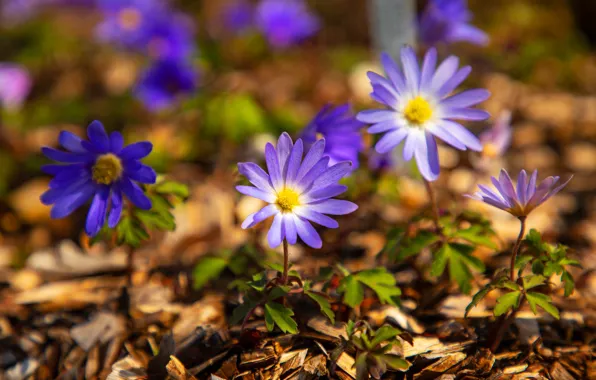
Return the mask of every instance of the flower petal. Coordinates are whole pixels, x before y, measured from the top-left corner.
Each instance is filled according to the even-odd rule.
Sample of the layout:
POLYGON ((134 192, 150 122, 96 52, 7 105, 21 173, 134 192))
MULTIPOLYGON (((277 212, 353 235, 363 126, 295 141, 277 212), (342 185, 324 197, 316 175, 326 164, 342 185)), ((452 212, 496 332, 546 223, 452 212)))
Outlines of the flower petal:
POLYGON ((274 189, 278 192, 282 190, 284 185, 282 176, 281 167, 279 162, 277 153, 274 147, 271 143, 267 143, 265 150, 265 159, 270 178, 274 189))
POLYGON ((285 172, 288 158, 292 149, 293 145, 292 139, 287 132, 283 132, 280 136, 278 140, 276 148, 278 156, 278 161, 284 172, 285 172))
POLYGON ((461 142, 457 138, 452 135, 448 124, 442 123, 444 122, 440 122, 429 126, 427 130, 443 141, 457 149, 462 150, 467 150, 466 145, 461 142))
POLYGON ((150 200, 141 188, 135 183, 126 177, 122 177, 119 182, 122 190, 132 203, 137 207, 144 210, 151 210, 152 205, 150 200))
POLYGON ((266 192, 271 193, 275 192, 269 176, 262 168, 255 164, 251 162, 244 163, 238 163, 238 168, 240 173, 246 177, 250 182, 258 188, 266 192))
POLYGON ((275 204, 271 204, 264 207, 260 210, 252 214, 246 218, 241 227, 244 229, 252 227, 257 224, 273 215, 280 212, 275 204))
POLYGON ((303 218, 296 216, 294 220, 296 227, 297 232, 301 239, 309 246, 313 248, 317 249, 322 247, 322 241, 318 233, 308 221, 303 218))
POLYGON ((337 183, 338 181, 351 171, 352 167, 351 162, 341 162, 337 164, 330 167, 317 178, 313 182, 312 188, 309 191, 313 191, 324 188, 337 183))
POLYGON ((51 210, 50 216, 54 219, 59 219, 68 216, 75 210, 84 204, 93 194, 96 190, 96 185, 89 181, 88 183, 78 188, 77 190, 65 195, 55 202, 55 203, 51 210))
POLYGON ((521 170, 518 176, 517 183, 517 196, 521 204, 526 204, 527 198, 526 200, 527 178, 527 174, 525 170, 521 170))
POLYGON ((431 92, 436 93, 444 86, 447 81, 451 79, 456 72, 459 64, 459 59, 454 56, 448 56, 439 66, 435 72, 432 79, 431 92))
POLYGON ((310 191, 314 181, 318 178, 328 169, 329 165, 330 157, 326 156, 321 158, 317 164, 307 173, 304 177, 296 179, 296 186, 303 192, 310 191))
POLYGON ((285 236, 285 232, 282 228, 283 214, 279 213, 274 216, 273 222, 268 232, 267 238, 269 244, 271 248, 275 248, 280 245, 285 236))
POLYGON ((318 163, 323 156, 326 144, 325 139, 320 139, 313 144, 304 158, 296 176, 295 182, 300 182, 303 177, 318 163))
POLYGON ((323 188, 304 194, 300 197, 300 203, 309 203, 326 199, 339 195, 348 190, 347 186, 335 184, 330 186, 323 188))
POLYGON ((420 76, 419 67, 416 55, 412 47, 410 46, 403 46, 400 51, 400 55, 403 69, 405 76, 405 82, 408 93, 412 93, 417 94, 419 90, 420 80, 420 76))
POLYGON ((108 152, 110 148, 110 143, 109 138, 106 132, 102 123, 96 120, 88 126, 87 130, 87 134, 90 142, 97 147, 101 149, 102 152, 108 152))
POLYGON ((131 179, 142 183, 149 184, 155 184, 157 176, 155 170, 149 166, 142 164, 141 163, 141 167, 133 171, 126 171, 126 175, 131 179))
POLYGON ((425 136, 420 137, 414 153, 415 154, 416 162, 422 176, 428 181, 433 181, 437 179, 440 171, 437 146, 433 136, 429 133, 426 133, 425 136))
POLYGON ((292 149, 288 159, 287 160, 287 171, 285 174, 285 182, 286 186, 292 187, 295 182, 296 176, 298 172, 302 160, 303 150, 303 143, 301 139, 298 139, 292 149))
POLYGON ((82 139, 78 136, 68 131, 61 131, 58 140, 61 146, 70 151, 74 153, 86 153, 87 151, 81 146, 82 139))
POLYGON ((356 119, 361 122, 371 124, 378 123, 386 121, 394 120, 397 116, 397 112, 390 110, 380 110, 374 109, 376 110, 365 110, 361 111, 356 115, 356 119))
POLYGON ((122 192, 120 188, 117 184, 112 185, 111 200, 111 208, 108 217, 108 226, 111 228, 115 228, 119 221, 122 213, 123 207, 123 203, 122 192))
POLYGON ((301 217, 311 221, 328 228, 338 228, 339 226, 338 222, 331 218, 318 212, 313 210, 307 206, 298 206, 293 209, 293 212, 297 215, 301 217))
POLYGON ((236 186, 237 191, 243 194, 262 200, 269 203, 274 203, 276 200, 276 195, 273 193, 264 191, 256 187, 239 185, 240 186, 236 186))
POLYGON ((391 81, 394 87, 400 94, 406 92, 406 81, 400 69, 392 58, 388 54, 383 52, 380 59, 382 65, 387 76, 391 81))
POLYGON ((435 71, 437 60, 437 52, 434 47, 429 49, 425 55, 422 67, 420 79, 420 88, 421 92, 426 92, 430 90, 432 83, 432 79, 435 71))
POLYGON ((326 200, 309 204, 309 207, 313 210, 324 214, 337 215, 345 215, 355 211, 358 207, 357 205, 349 201, 344 200, 332 199, 326 200))
POLYGON ((85 230, 88 236, 94 237, 101 229, 105 223, 108 200, 110 190, 109 186, 100 186, 98 190, 95 194, 90 208, 88 212, 85 226, 85 230))
POLYGON ((384 135, 375 145, 375 149, 378 153, 382 154, 386 153, 390 151, 402 142, 404 138, 408 135, 408 129, 404 127, 405 128, 400 128, 392 131, 384 135))
POLYGON ((124 140, 122 135, 119 131, 115 131, 110 134, 110 151, 115 154, 119 154, 120 153, 122 149, 124 144, 124 140))
POLYGON ((449 118, 465 120, 478 121, 486 120, 490 117, 489 113, 483 110, 470 108, 456 108, 444 107, 442 117, 445 118, 449 118))
POLYGON ((295 217, 292 213, 283 214, 283 228, 285 235, 285 237, 289 244, 296 244, 297 240, 297 231, 295 221, 295 217))
MULTIPOLYGON (((460 124, 456 122, 449 120, 442 120, 436 124, 438 124, 444 129, 448 131, 448 133, 460 142, 460 143, 465 145, 465 147, 469 148, 475 151, 482 151, 483 147, 478 138, 472 133, 467 129, 460 124)), ((457 148, 459 146, 452 145, 457 148)), ((433 129, 431 132, 435 131, 433 129)))
POLYGON ((451 93, 468 77, 472 70, 471 66, 464 66, 452 75, 441 87, 436 90, 436 96, 439 98, 443 98, 451 93))
POLYGON ((145 157, 151 153, 153 146, 151 142, 145 141, 141 141, 129 145, 123 148, 119 155, 122 160, 136 159, 140 159, 145 157))
POLYGON ((470 106, 475 105, 484 101, 490 97, 490 91, 483 89, 473 89, 460 92, 445 99, 441 101, 441 105, 445 107, 457 108, 458 107, 466 107, 470 106))
POLYGON ((94 155, 87 153, 75 153, 65 152, 48 147, 42 147, 42 153, 47 157, 55 161, 67 163, 86 163, 94 161, 94 155))

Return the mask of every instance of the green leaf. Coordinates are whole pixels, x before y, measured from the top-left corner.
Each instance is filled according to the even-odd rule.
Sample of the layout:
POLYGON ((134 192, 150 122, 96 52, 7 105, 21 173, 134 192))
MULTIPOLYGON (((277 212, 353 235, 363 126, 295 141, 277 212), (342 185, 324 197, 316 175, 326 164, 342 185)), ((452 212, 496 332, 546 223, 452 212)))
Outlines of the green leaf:
POLYGON ((243 320, 246 316, 253 308, 257 306, 257 302, 245 297, 242 304, 239 305, 233 310, 232 315, 229 321, 229 325, 234 325, 238 323, 243 320))
POLYGON ((393 370, 402 371, 407 371, 411 365, 408 361, 401 357, 397 355, 393 354, 384 354, 377 357, 384 361, 387 366, 388 367, 393 370))
POLYGON ((395 339, 402 331, 389 325, 385 325, 376 330, 374 337, 370 343, 371 348, 376 348, 379 344, 387 342, 395 339))
POLYGON ((444 272, 446 264, 449 263, 450 280, 458 283, 460 290, 464 293, 469 293, 471 289, 471 283, 472 275, 470 267, 481 272, 485 270, 484 264, 477 258, 471 255, 474 249, 474 247, 468 245, 456 243, 449 243, 443 245, 435 255, 431 270, 431 275, 438 276, 444 272))
POLYGON ((524 289, 528 290, 530 289, 544 284, 546 279, 544 276, 540 275, 530 275, 523 278, 523 285, 524 289))
POLYGON ((487 236, 487 233, 482 226, 477 225, 473 225, 466 229, 461 230, 457 230, 452 236, 452 237, 461 239, 477 245, 482 245, 493 249, 497 249, 497 245, 493 242, 489 236, 487 236))
POLYGON ((343 302, 352 308, 354 308, 360 304, 364 298, 364 289, 355 277, 354 275, 349 275, 341 280, 338 290, 339 291, 344 293, 343 302))
POLYGON ((142 241, 149 239, 149 235, 145 229, 140 223, 136 221, 127 214, 121 218, 121 219, 116 228, 117 233, 117 237, 120 244, 127 244, 132 247, 138 247, 142 241))
POLYGON ((542 238, 539 232, 535 229, 531 229, 526 236, 524 241, 531 247, 535 250, 539 252, 547 251, 546 250, 545 244, 542 242, 542 238))
POLYGON ((165 180, 153 186, 154 191, 160 194, 168 195, 172 195, 177 197, 181 199, 186 199, 189 195, 189 191, 188 187, 184 184, 174 181, 169 180, 165 180))
POLYGON ((356 380, 368 380, 369 378, 368 363, 367 358, 368 360, 367 353, 363 353, 359 354, 357 357, 354 365, 356 369, 356 380))
POLYGON ((494 284, 490 283, 489 283, 478 291, 473 297, 471 302, 467 306, 465 310, 464 317, 465 318, 467 318, 467 316, 472 309, 491 291, 495 288, 494 284))
POLYGON ((564 292, 565 297, 568 297, 573 293, 575 285, 574 279, 568 271, 564 271, 562 275, 561 276, 561 280, 564 284, 564 288, 565 294, 564 292))
POLYGON ((395 251, 396 255, 393 261, 401 261, 411 256, 418 254, 425 248, 436 242, 439 239, 437 235, 431 232, 427 231, 420 231, 416 236, 410 239, 403 239, 399 248, 396 252, 395 251))
POLYGON ((305 291, 305 294, 318 304, 321 311, 331 322, 331 323, 335 323, 335 315, 331 308, 329 300, 325 297, 321 295, 311 291, 305 291))
POLYGON ((530 262, 534 259, 534 257, 530 255, 518 255, 516 259, 515 268, 517 271, 521 270, 530 262))
POLYGON ((583 268, 580 262, 576 260, 572 259, 564 258, 559 262, 562 265, 567 265, 576 267, 581 269, 582 268, 583 268))
POLYGON ((221 273, 226 267, 228 263, 226 259, 219 257, 205 257, 196 265, 193 271, 194 289, 200 289, 211 280, 218 277, 221 273))
POLYGON ((296 322, 293 319, 294 312, 290 309, 278 303, 273 302, 269 302, 265 304, 265 319, 268 331, 273 331, 273 324, 277 325, 284 333, 289 333, 296 334, 298 331, 296 322))
POLYGON ((254 289, 259 292, 263 292, 265 289, 267 282, 268 282, 266 276, 265 272, 261 272, 256 274, 252 276, 252 281, 248 281, 247 284, 254 289))
POLYGON ((560 317, 558 309, 553 305, 550 297, 544 294, 535 292, 527 292, 526 297, 531 309, 536 316, 537 312, 536 305, 538 305, 547 312, 557 319, 561 318, 560 317))
POLYGON ((521 295, 521 291, 513 291, 503 295, 497 299, 497 303, 494 309, 494 316, 498 316, 502 315, 512 308, 518 308, 521 295))
POLYGON ((401 290, 395 286, 396 282, 395 277, 384 268, 374 268, 367 270, 361 271, 354 275, 356 279, 372 289, 377 295, 381 303, 386 304, 396 305, 396 300, 401 294, 401 290))
POLYGON ((400 227, 398 228, 394 228, 390 229, 386 235, 386 243, 383 249, 379 253, 379 255, 385 255, 394 261, 395 259, 398 247, 400 246, 405 234, 405 229, 400 227))
POLYGON ((535 274, 543 274, 544 272, 545 266, 543 262, 539 260, 535 260, 532 264, 532 272, 535 274))

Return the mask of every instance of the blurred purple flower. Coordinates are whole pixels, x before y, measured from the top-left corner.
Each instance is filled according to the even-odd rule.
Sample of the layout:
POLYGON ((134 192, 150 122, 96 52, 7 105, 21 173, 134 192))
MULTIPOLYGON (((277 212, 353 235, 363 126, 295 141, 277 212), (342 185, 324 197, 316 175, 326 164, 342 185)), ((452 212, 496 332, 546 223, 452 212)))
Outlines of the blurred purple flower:
POLYGON ((391 152, 383 153, 378 153, 375 149, 371 149, 369 153, 368 161, 368 165, 371 170, 386 170, 392 168, 394 165, 394 160, 391 152))
POLYGON ((300 42, 316 33, 320 27, 318 18, 310 12, 303 0, 262 0, 258 5, 256 11, 256 22, 257 26, 265 36, 271 46, 275 48, 286 48, 300 42))
POLYGON ((548 177, 537 186, 537 170, 534 171, 529 179, 524 169, 518 174, 517 186, 514 187, 513 183, 507 171, 502 168, 499 178, 491 177, 491 181, 495 187, 496 192, 483 185, 479 185, 480 191, 472 195, 466 194, 466 196, 473 199, 482 201, 492 206, 508 212, 514 216, 519 217, 525 217, 532 211, 558 192, 569 183, 572 177, 565 182, 556 187, 555 186, 561 177, 553 176, 548 177))
POLYGON ((243 229, 250 228, 270 217, 275 216, 268 233, 268 243, 273 248, 279 246, 285 238, 289 244, 296 244, 298 236, 311 248, 321 248, 322 243, 321 237, 311 224, 313 222, 328 228, 338 228, 338 222, 325 214, 334 215, 343 215, 351 213, 359 207, 355 204, 345 200, 332 199, 348 190, 346 186, 336 183, 351 171, 351 162, 341 162, 329 167, 329 157, 324 156, 325 140, 321 139, 315 142, 310 149, 305 149, 301 139, 297 139, 295 145, 288 134, 284 132, 279 138, 276 148, 269 142, 265 148, 265 157, 268 173, 252 162, 238 163, 239 172, 247 178, 254 186, 237 186, 236 189, 241 193, 265 201, 268 205, 247 217, 242 224, 243 229))
POLYGON ((387 153, 404 141, 403 159, 408 162, 414 157, 422 177, 431 182, 438 178, 440 169, 436 136, 456 149, 482 151, 482 146, 478 138, 455 120, 486 120, 490 115, 485 111, 471 107, 489 98, 490 93, 484 89, 472 89, 452 94, 469 74, 471 70, 469 66, 458 69, 459 61, 457 57, 451 56, 446 59, 437 67, 437 53, 435 48, 429 49, 420 65, 413 49, 408 46, 401 48, 401 69, 388 54, 381 54, 381 62, 386 73, 386 78, 374 72, 367 73, 373 87, 372 98, 389 109, 381 110, 376 109, 361 111, 357 116, 357 120, 373 125, 368 129, 368 133, 385 133, 375 146, 378 153, 387 153))
POLYGON ((329 164, 334 165, 339 162, 344 161, 351 161, 353 170, 359 167, 358 155, 363 149, 363 143, 360 129, 364 127, 364 124, 358 121, 351 110, 350 104, 346 104, 332 109, 330 105, 324 106, 310 123, 305 128, 300 136, 303 140, 307 149, 319 139, 324 138, 326 142, 325 149, 325 155, 330 158, 329 164))
POLYGON ((155 59, 182 59, 190 57, 195 49, 193 36, 194 30, 192 20, 183 13, 171 12, 167 12, 153 18, 151 24, 148 25, 146 37, 146 47, 148 55, 155 59))
POLYGON ((7 63, 0 63, 0 106, 10 109, 15 109, 20 107, 28 95, 32 84, 30 76, 27 70, 23 67, 18 65, 7 63))
POLYGON ((170 59, 156 61, 143 73, 134 91, 137 96, 149 111, 159 111, 175 103, 177 99, 180 95, 191 93, 196 88, 197 80, 197 74, 192 65, 182 60, 170 59))
POLYGON ((252 27, 254 23, 253 17, 254 15, 254 6, 245 0, 235 0, 226 5, 223 11, 223 18, 225 26, 230 29, 234 33, 243 33, 252 27))
POLYGON ((468 23, 472 17, 472 13, 468 10, 466 0, 430 0, 420 20, 419 31, 421 39, 426 45, 431 46, 441 42, 450 43, 462 41, 466 41, 474 44, 483 45, 487 44, 489 39, 486 33, 468 23))
POLYGON ((482 155, 487 158, 493 158, 502 156, 505 152, 511 143, 512 131, 510 123, 511 119, 511 112, 507 110, 501 112, 498 118, 490 129, 480 134, 479 137, 480 141, 483 146, 482 155))

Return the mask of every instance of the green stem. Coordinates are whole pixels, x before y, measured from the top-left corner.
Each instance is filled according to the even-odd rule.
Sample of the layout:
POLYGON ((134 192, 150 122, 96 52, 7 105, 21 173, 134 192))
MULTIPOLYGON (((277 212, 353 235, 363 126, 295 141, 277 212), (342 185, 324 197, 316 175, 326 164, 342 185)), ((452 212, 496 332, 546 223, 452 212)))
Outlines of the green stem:
POLYGON ((516 260, 521 244, 523 238, 525 234, 526 224, 526 216, 519 217, 520 223, 520 232, 518 236, 517 240, 513 248, 512 253, 510 267, 510 279, 515 282, 515 266, 516 260))
POLYGON ((286 239, 285 240, 284 238, 283 243, 284 261, 283 272, 281 281, 282 285, 286 285, 287 284, 289 268, 289 260, 288 243, 286 239))
POLYGON ((430 182, 425 179, 424 178, 424 182, 431 206, 432 207, 433 219, 437 233, 441 234, 442 236, 442 231, 441 229, 439 219, 440 221, 440 216, 438 206, 435 199, 434 192, 431 186, 430 182))

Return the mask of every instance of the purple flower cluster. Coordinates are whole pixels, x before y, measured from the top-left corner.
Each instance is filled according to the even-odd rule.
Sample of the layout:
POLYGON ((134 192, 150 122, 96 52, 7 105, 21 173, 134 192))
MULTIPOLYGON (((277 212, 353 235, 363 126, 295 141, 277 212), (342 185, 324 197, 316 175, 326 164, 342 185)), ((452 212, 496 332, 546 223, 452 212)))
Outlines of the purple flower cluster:
POLYGON ((254 7, 245 0, 236 0, 227 7, 224 14, 224 20, 227 27, 236 32, 241 33, 254 28, 259 31, 273 48, 282 49, 295 45, 316 33, 320 27, 319 20, 308 8, 304 0, 262 0, 254 7))
POLYGON ((193 34, 193 26, 191 20, 182 13, 172 10, 164 0, 97 0, 99 8, 104 15, 104 19, 97 29, 98 38, 102 41, 112 43, 124 48, 138 51, 148 56, 151 60, 150 66, 141 74, 140 79, 134 92, 147 108, 152 111, 159 111, 173 104, 179 95, 192 92, 196 88, 197 75, 191 64, 191 60, 195 50, 193 34))

